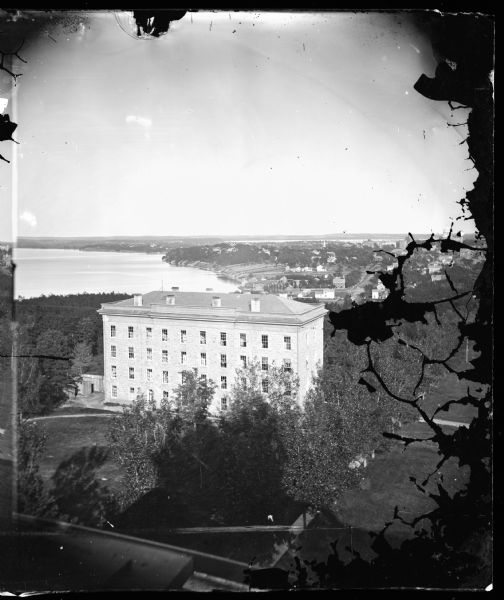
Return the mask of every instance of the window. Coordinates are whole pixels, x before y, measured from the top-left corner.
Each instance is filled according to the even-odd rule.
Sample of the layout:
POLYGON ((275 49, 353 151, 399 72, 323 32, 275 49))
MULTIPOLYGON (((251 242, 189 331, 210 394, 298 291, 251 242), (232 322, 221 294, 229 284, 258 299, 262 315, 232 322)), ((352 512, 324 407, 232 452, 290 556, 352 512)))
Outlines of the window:
POLYGON ((148 360, 152 360, 152 348, 147 348, 147 358, 148 360))
POLYGON ((111 325, 110 328, 110 336, 112 337, 116 337, 116 327, 115 325, 111 325))
POLYGON ((204 382, 206 383, 207 381, 207 376, 206 374, 202 374, 201 376, 200 374, 200 379, 204 382))
POLYGON ((187 331, 185 330, 181 330, 180 333, 180 339, 181 343, 186 343, 187 339, 187 331))
POLYGON ((152 329, 151 327, 147 327, 146 330, 146 337, 147 339, 151 339, 152 337, 152 329))
POLYGON ((115 358, 117 354, 117 349, 115 345, 112 345, 111 348, 111 357, 113 357, 115 358))
POLYGON ((135 393, 135 389, 134 387, 130 387, 129 390, 130 395, 134 395, 135 393))
POLYGON ((162 362, 168 362, 168 351, 166 350, 162 350, 162 362))
POLYGON ((285 394, 289 396, 291 395, 291 386, 290 382, 286 382, 285 385, 285 394))
POLYGON ((168 371, 163 371, 163 383, 168 383, 168 371))
POLYGON ((264 393, 268 393, 269 386, 268 385, 268 379, 263 379, 262 382, 262 392, 264 393))
POLYGON ((201 353, 200 356, 200 361, 202 366, 206 366, 207 364, 207 357, 206 353, 201 353))
POLYGON ((221 389, 227 389, 227 377, 225 376, 221 376, 221 389))
POLYGON ((227 358, 225 354, 221 354, 220 357, 220 361, 222 369, 227 367, 227 358))
POLYGON ((152 381, 152 369, 147 369, 147 381, 152 381))
POLYGON ((117 398, 118 393, 117 392, 117 386, 113 385, 115 386, 112 386, 112 397, 117 398))
POLYGON ((263 371, 268 371, 268 358, 266 357, 262 357, 261 363, 261 367, 263 371))
POLYGON ((245 368, 247 367, 247 360, 246 356, 242 355, 241 357, 240 355, 240 360, 242 364, 242 367, 245 368))
POLYGON ((130 360, 131 359, 135 358, 134 357, 134 349, 133 347, 129 347, 128 352, 130 360))
POLYGON ((163 400, 168 400, 169 398, 169 392, 165 390, 163 392, 163 400))
POLYGON ((226 346, 227 344, 227 336, 225 332, 221 332, 220 335, 220 345, 222 346, 226 346))
POLYGON ((128 338, 133 338, 134 336, 134 330, 133 326, 128 326, 128 338))
POLYGON ((186 364, 187 362, 187 352, 183 351, 181 353, 181 364, 186 364))
POLYGON ((133 367, 130 367, 129 370, 129 379, 134 379, 135 377, 135 371, 133 367))
POLYGON ((166 329, 162 329, 162 341, 168 341, 168 330, 166 329))
POLYGON ((262 348, 268 348, 268 335, 263 335, 261 336, 262 348))
POLYGON ((154 391, 151 389, 149 389, 148 394, 149 401, 153 401, 154 399, 154 391))
POLYGON ((221 398, 221 409, 222 411, 226 411, 228 407, 228 403, 227 396, 226 398, 225 396, 221 398))
POLYGON ((291 364, 291 360, 289 359, 284 359, 283 362, 283 370, 287 372, 291 372, 292 370, 291 364))
POLYGON ((200 344, 206 344, 206 331, 200 331, 200 344))
POLYGON ((180 378, 181 384, 185 384, 187 380, 187 371, 182 371, 180 374, 180 378))
POLYGON ((111 370, 112 378, 116 378, 117 376, 117 367, 115 366, 111 366, 111 370))
POLYGON ((284 336, 284 345, 286 350, 291 350, 291 337, 289 336, 284 336))
POLYGON ((240 347, 245 347, 247 346, 246 335, 245 333, 240 333, 240 347))

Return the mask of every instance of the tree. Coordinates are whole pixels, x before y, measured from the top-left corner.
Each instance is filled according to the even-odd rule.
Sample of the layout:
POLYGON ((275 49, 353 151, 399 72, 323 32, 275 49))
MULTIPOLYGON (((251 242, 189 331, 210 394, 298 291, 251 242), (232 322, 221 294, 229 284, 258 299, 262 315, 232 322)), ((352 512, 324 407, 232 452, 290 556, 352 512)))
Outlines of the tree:
POLYGON ((91 347, 88 343, 84 342, 78 342, 75 346, 73 350, 72 368, 72 372, 77 378, 81 378, 87 367, 91 364, 93 360, 93 356, 91 351, 91 347))
POLYGON ((184 424, 189 424, 194 428, 208 418, 208 409, 213 399, 216 387, 214 382, 198 376, 198 369, 183 371, 182 382, 174 391, 174 401, 175 411, 184 424))
POLYGON ((176 427, 176 423, 168 402, 163 400, 158 407, 154 401, 146 401, 145 396, 139 396, 129 407, 125 407, 121 413, 111 418, 107 434, 109 445, 116 459, 124 471, 124 492, 120 498, 121 509, 127 507, 144 494, 157 486, 159 482, 158 471, 156 465, 156 456, 167 442, 167 438, 176 427))
POLYGON ((19 513, 40 517, 51 517, 56 515, 56 509, 54 499, 48 491, 39 472, 40 459, 44 451, 46 442, 47 436, 39 427, 37 423, 19 419, 18 424, 18 459, 17 470, 18 476, 17 499, 18 504, 17 509, 19 513))
POLYGON ((39 336, 34 352, 39 356, 39 366, 42 377, 38 394, 41 413, 47 413, 56 407, 64 403, 68 398, 68 391, 76 389, 76 381, 71 372, 71 351, 67 337, 57 330, 47 330, 39 336))
POLYGON ((220 487, 222 491, 222 513, 226 522, 238 523, 263 521, 267 514, 282 512, 286 499, 282 484, 282 469, 285 455, 280 434, 280 423, 282 416, 287 414, 296 407, 297 379, 291 374, 273 366, 268 369, 268 393, 263 392, 262 383, 262 371, 257 363, 251 363, 247 368, 238 370, 234 385, 231 390, 230 408, 220 422, 222 452, 218 470, 220 474, 220 487))

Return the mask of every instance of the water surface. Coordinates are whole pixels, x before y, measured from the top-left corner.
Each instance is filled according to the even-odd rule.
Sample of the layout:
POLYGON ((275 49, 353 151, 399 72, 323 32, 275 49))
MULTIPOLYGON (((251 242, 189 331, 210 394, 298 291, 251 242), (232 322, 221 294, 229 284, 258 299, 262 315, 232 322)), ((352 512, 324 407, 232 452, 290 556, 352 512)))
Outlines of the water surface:
POLYGON ((121 252, 103 252, 60 249, 33 249, 22 248, 14 250, 15 274, 15 297, 36 297, 42 295, 111 292, 132 293, 145 293, 156 290, 169 289, 173 286, 179 287, 181 291, 204 291, 208 288, 221 293, 234 291, 238 288, 234 283, 219 279, 215 273, 194 268, 173 266, 163 262, 160 254, 152 254, 121 252))

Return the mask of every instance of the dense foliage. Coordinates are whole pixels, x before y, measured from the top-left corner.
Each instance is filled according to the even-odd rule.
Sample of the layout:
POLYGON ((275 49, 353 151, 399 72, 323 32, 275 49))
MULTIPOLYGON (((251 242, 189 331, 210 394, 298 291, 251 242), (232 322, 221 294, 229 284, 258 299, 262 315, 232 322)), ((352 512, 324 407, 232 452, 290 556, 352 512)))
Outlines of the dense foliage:
POLYGON ((311 242, 289 243, 291 242, 273 244, 269 243, 262 244, 246 243, 223 243, 217 244, 174 248, 169 250, 164 257, 167 262, 176 263, 199 261, 224 266, 252 263, 277 264, 287 265, 291 267, 306 266, 314 267, 326 263, 330 252, 334 252, 337 262, 352 266, 364 266, 373 262, 374 258, 373 249, 355 244, 346 244, 334 242, 328 242, 324 248, 320 247, 320 242, 311 242))
POLYGON ((46 296, 16 301, 16 316, 18 323, 16 338, 18 361, 17 366, 18 388, 18 408, 26 416, 47 414, 65 402, 69 396, 75 393, 82 373, 90 367, 102 369, 103 356, 102 318, 97 312, 102 303, 124 299, 128 295, 112 293, 108 294, 83 294, 64 296, 46 296))

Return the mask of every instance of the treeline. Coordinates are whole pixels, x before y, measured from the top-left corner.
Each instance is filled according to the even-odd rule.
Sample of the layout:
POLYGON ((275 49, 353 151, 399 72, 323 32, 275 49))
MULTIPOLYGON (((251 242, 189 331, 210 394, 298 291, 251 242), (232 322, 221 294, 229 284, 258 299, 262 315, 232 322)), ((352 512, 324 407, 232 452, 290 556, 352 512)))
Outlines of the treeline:
POLYGON ((77 341, 83 341, 88 344, 93 355, 103 354, 102 323, 101 316, 96 312, 103 303, 118 301, 128 298, 127 294, 113 293, 86 293, 67 295, 52 295, 26 299, 16 300, 16 311, 17 321, 26 334, 26 340, 33 344, 46 330, 58 330, 68 341, 72 348, 77 341))
POLYGON ((337 260, 364 266, 373 261, 374 255, 372 249, 355 244, 347 247, 342 244, 330 243, 324 248, 317 242, 309 243, 305 242, 298 244, 283 243, 273 244, 245 244, 241 243, 233 244, 226 243, 198 246, 172 248, 165 254, 164 261, 176 263, 201 261, 223 266, 248 263, 283 264, 293 267, 300 266, 315 266, 326 263, 330 252, 334 252, 337 260))
POLYGON ((77 384, 83 372, 91 367, 99 368, 103 360, 102 320, 97 311, 102 303, 117 301, 128 297, 128 295, 111 293, 91 294, 86 293, 66 296, 58 295, 44 296, 16 301, 15 306, 18 325, 17 342, 18 366, 18 399, 20 411, 27 416, 31 416, 48 413, 66 401, 69 393, 76 390, 77 384))
POLYGON ((149 236, 142 237, 132 236, 122 237, 79 237, 75 238, 53 237, 55 238, 19 237, 17 244, 18 248, 64 249, 87 250, 150 252, 160 252, 170 247, 176 246, 206 244, 219 242, 221 238, 211 236, 205 237, 149 236))

